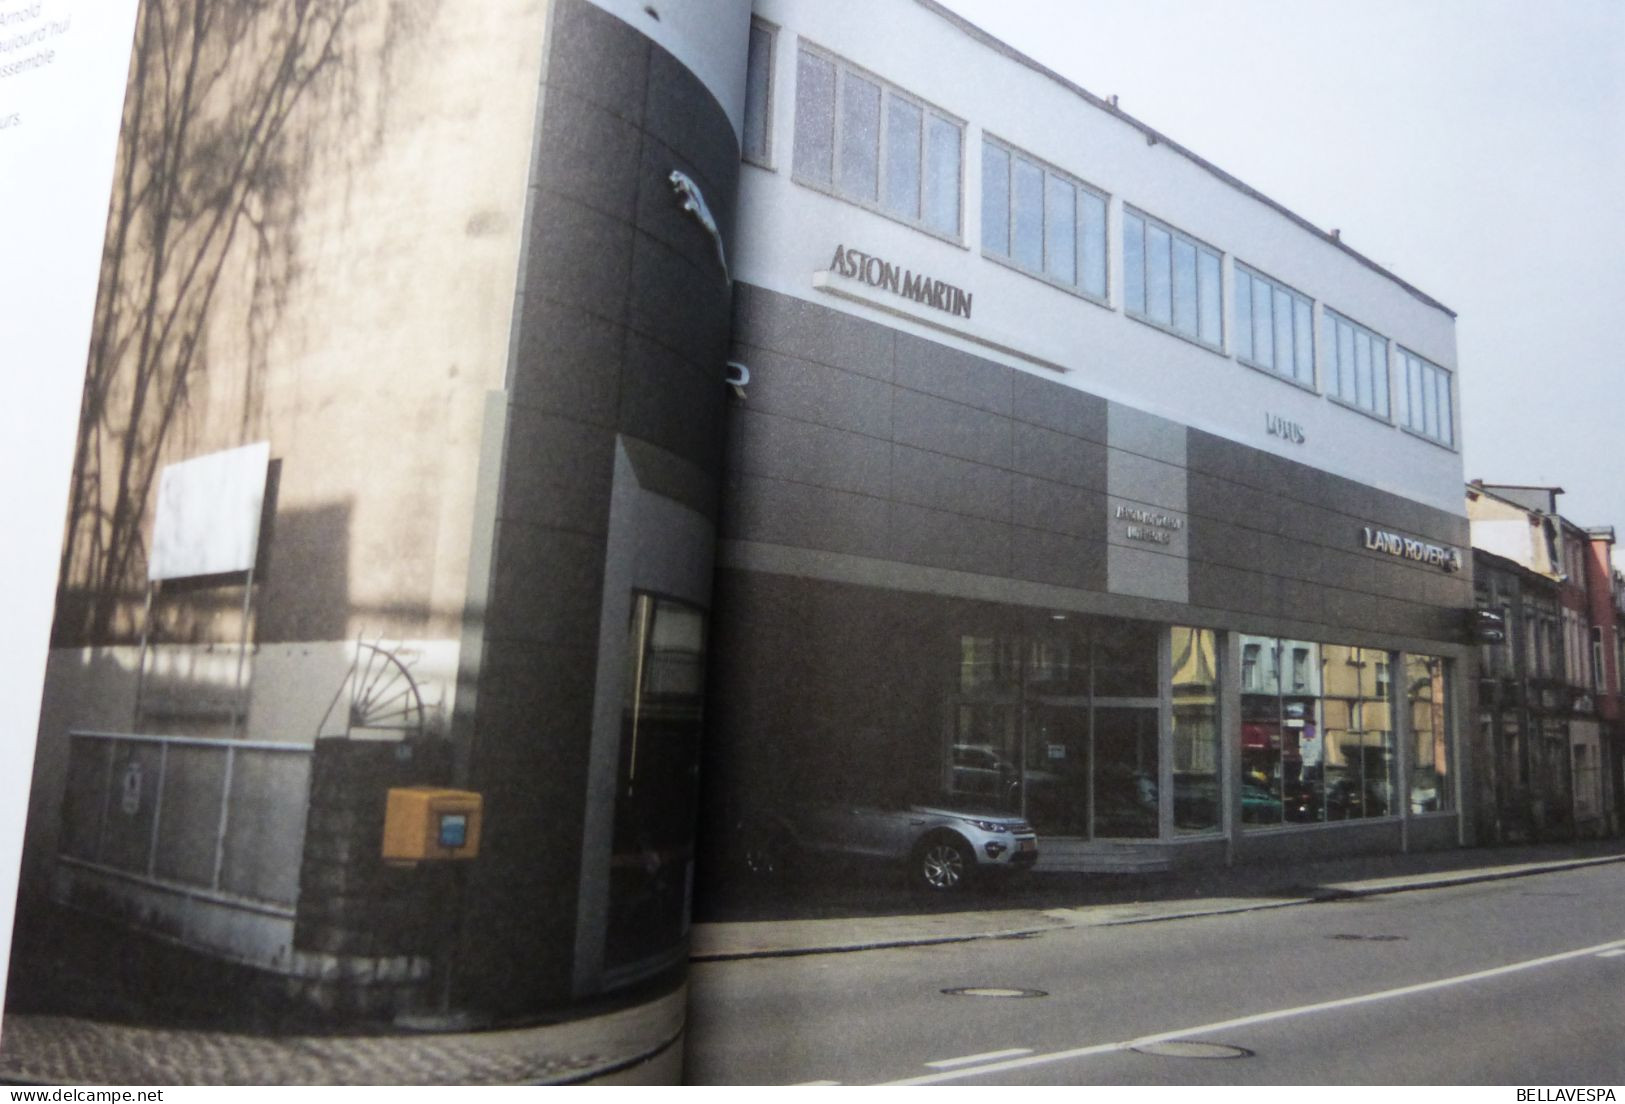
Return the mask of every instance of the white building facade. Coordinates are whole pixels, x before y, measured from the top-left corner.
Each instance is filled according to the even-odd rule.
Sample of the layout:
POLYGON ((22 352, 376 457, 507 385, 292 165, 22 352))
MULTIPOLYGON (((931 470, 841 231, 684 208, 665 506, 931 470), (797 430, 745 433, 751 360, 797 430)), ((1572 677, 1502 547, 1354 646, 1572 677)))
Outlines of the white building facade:
POLYGON ((1044 840, 1044 862, 1088 865, 1126 845, 1154 864, 1456 844, 1463 836, 1456 731, 1463 618, 1471 597, 1462 506, 1454 316, 1447 308, 1191 152, 926 0, 867 3, 755 3, 738 205, 734 356, 751 371, 748 401, 731 407, 718 594, 709 773, 728 806, 773 803, 779 779, 816 780, 832 797, 984 802, 1027 815, 1044 840), (879 775, 896 793, 862 793, 879 775))

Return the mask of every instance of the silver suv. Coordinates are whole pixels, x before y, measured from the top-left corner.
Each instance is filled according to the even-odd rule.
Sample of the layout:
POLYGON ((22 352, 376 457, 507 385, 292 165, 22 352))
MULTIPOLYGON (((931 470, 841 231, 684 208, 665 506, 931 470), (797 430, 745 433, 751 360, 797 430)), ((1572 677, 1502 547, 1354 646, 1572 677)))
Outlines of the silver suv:
POLYGON ((883 861, 902 866, 914 886, 937 894, 961 890, 976 876, 993 871, 1028 868, 1038 859, 1037 834, 1020 816, 979 809, 916 805, 899 808, 847 803, 801 804, 773 812, 770 829, 760 823, 749 829, 744 854, 746 867, 759 875, 781 875, 790 853, 883 861))

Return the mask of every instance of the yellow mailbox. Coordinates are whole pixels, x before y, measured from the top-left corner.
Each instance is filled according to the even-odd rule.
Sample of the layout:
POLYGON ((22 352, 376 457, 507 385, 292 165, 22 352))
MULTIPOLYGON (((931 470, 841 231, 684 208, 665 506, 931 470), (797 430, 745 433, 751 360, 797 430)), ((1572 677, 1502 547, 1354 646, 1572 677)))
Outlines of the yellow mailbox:
POLYGON ((385 862, 406 862, 471 859, 478 854, 483 804, 481 795, 475 792, 429 787, 390 788, 387 795, 382 851, 385 862))

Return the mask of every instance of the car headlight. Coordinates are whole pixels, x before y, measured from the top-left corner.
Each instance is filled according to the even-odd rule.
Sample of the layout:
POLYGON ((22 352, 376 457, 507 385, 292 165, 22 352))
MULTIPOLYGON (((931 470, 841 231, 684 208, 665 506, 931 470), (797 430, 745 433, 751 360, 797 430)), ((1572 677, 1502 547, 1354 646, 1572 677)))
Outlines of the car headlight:
POLYGON ((1006 825, 993 821, 964 817, 964 821, 984 831, 992 833, 1008 833, 1010 829, 1006 825))

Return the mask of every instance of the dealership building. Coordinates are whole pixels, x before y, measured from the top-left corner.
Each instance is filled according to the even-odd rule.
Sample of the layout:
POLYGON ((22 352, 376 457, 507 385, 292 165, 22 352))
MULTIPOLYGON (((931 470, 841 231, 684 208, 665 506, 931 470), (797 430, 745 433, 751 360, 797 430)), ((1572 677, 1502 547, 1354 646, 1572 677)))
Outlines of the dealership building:
MULTIPOLYGON (((174 405, 139 433, 93 435, 81 453, 30 805, 23 910, 78 907, 270 973, 319 1006, 377 1016, 433 1002, 500 1019, 595 997, 681 965, 696 874, 738 826, 788 800, 994 805, 1038 829, 1042 868, 1123 870, 1456 846, 1470 837, 1462 740, 1471 591, 1451 310, 1178 143, 966 23, 932 0, 735 0, 706 7, 610 0, 503 1, 473 14, 352 18, 346 79, 313 80, 285 121, 296 158, 253 184, 285 191, 240 202, 258 244, 197 256, 220 290, 195 303, 185 283, 105 292, 91 364, 113 411, 184 362, 174 405), (463 801, 417 859, 386 861, 376 845, 398 789, 463 801), (230 526, 243 537, 234 559, 195 558, 194 537, 230 526), (120 317, 118 304, 169 298, 177 325, 120 317), (142 328, 179 335, 174 354, 122 336, 142 328), (220 485, 233 488, 234 521, 203 508, 220 485)), ((156 196, 143 159, 115 187, 106 280, 139 281, 150 237, 117 221, 156 196)), ((242 105, 208 101, 203 116, 246 118, 242 105)))
POLYGON ((1456 845, 1465 832, 1457 737, 1466 661, 1462 634, 1470 593, 1452 311, 1178 143, 926 0, 871 5, 761 0, 755 5, 739 201, 733 357, 750 369, 748 400, 731 406, 714 618, 706 780, 731 819, 811 791, 856 799, 996 802, 1030 819, 1041 839, 1040 866, 1117 870, 1456 845))

